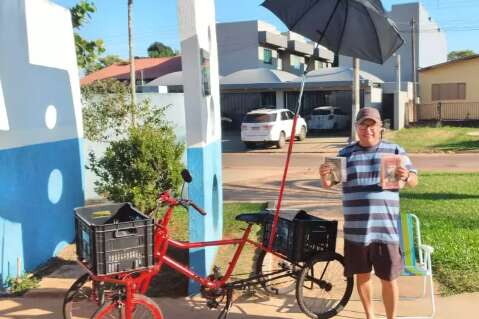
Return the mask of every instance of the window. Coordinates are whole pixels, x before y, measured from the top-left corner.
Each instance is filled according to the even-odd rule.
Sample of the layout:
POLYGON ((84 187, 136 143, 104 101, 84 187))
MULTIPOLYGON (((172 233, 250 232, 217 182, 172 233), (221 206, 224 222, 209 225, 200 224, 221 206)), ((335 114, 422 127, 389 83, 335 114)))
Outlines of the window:
POLYGON ((281 112, 281 120, 286 121, 284 120, 289 120, 289 117, 287 112, 281 112))
POLYGON ((275 122, 277 114, 273 114, 247 114, 243 120, 243 123, 260 123, 275 122))
POLYGON ((290 55, 291 65, 294 69, 299 70, 301 69, 301 64, 300 57, 295 55, 290 55))
POLYGON ((270 49, 264 48, 263 51, 263 62, 266 64, 272 64, 273 61, 272 56, 272 50, 270 49))
POLYGON ((432 84, 432 101, 449 100, 466 100, 466 83, 443 83, 441 84, 432 84))

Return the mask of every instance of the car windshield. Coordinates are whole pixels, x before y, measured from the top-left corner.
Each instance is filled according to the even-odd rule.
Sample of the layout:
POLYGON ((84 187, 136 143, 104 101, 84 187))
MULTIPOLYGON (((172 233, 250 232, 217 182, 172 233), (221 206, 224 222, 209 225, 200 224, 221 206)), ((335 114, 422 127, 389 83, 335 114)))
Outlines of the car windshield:
POLYGON ((276 118, 277 114, 275 113, 271 113, 273 114, 247 114, 244 119, 243 122, 244 123, 261 123, 272 122, 276 121, 276 118))
POLYGON ((315 109, 317 110, 313 110, 312 115, 327 115, 331 114, 331 111, 328 109, 315 109))

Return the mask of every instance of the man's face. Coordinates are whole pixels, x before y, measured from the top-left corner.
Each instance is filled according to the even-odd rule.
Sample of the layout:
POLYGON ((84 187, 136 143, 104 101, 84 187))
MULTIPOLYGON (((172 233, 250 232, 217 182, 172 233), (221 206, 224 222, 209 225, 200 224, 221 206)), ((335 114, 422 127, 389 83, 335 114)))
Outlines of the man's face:
POLYGON ((367 119, 357 124, 356 123, 357 132, 359 139, 360 145, 366 147, 376 146, 379 142, 381 137, 381 124, 371 119, 367 119))

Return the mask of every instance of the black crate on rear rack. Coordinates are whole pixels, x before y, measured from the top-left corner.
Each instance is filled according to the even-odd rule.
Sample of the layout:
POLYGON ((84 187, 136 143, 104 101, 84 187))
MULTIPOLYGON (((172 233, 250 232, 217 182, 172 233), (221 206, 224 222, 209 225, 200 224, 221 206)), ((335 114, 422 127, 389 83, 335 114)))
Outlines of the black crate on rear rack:
MULTIPOLYGON (((281 210, 277 225, 275 239, 273 243, 273 251, 280 253, 288 258, 288 260, 295 262, 301 262, 306 261, 318 253, 335 253, 337 230, 337 221, 325 220, 308 214, 302 210, 281 210)), ((274 210, 266 210, 269 214, 265 222, 262 226, 263 230, 262 239, 264 246, 268 246, 274 217, 274 210)))
POLYGON ((153 242, 154 220, 141 213, 129 203, 120 203, 118 204, 111 204, 88 206, 75 209, 76 246, 79 260, 96 275, 104 275, 139 269, 146 268, 153 265, 153 242))

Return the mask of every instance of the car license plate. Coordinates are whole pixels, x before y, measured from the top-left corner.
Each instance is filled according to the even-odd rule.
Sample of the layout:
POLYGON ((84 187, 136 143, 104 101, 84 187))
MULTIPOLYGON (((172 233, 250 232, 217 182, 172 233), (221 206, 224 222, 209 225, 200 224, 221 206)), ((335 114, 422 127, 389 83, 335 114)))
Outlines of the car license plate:
POLYGON ((252 127, 252 130, 259 130, 261 128, 257 127, 252 127))

